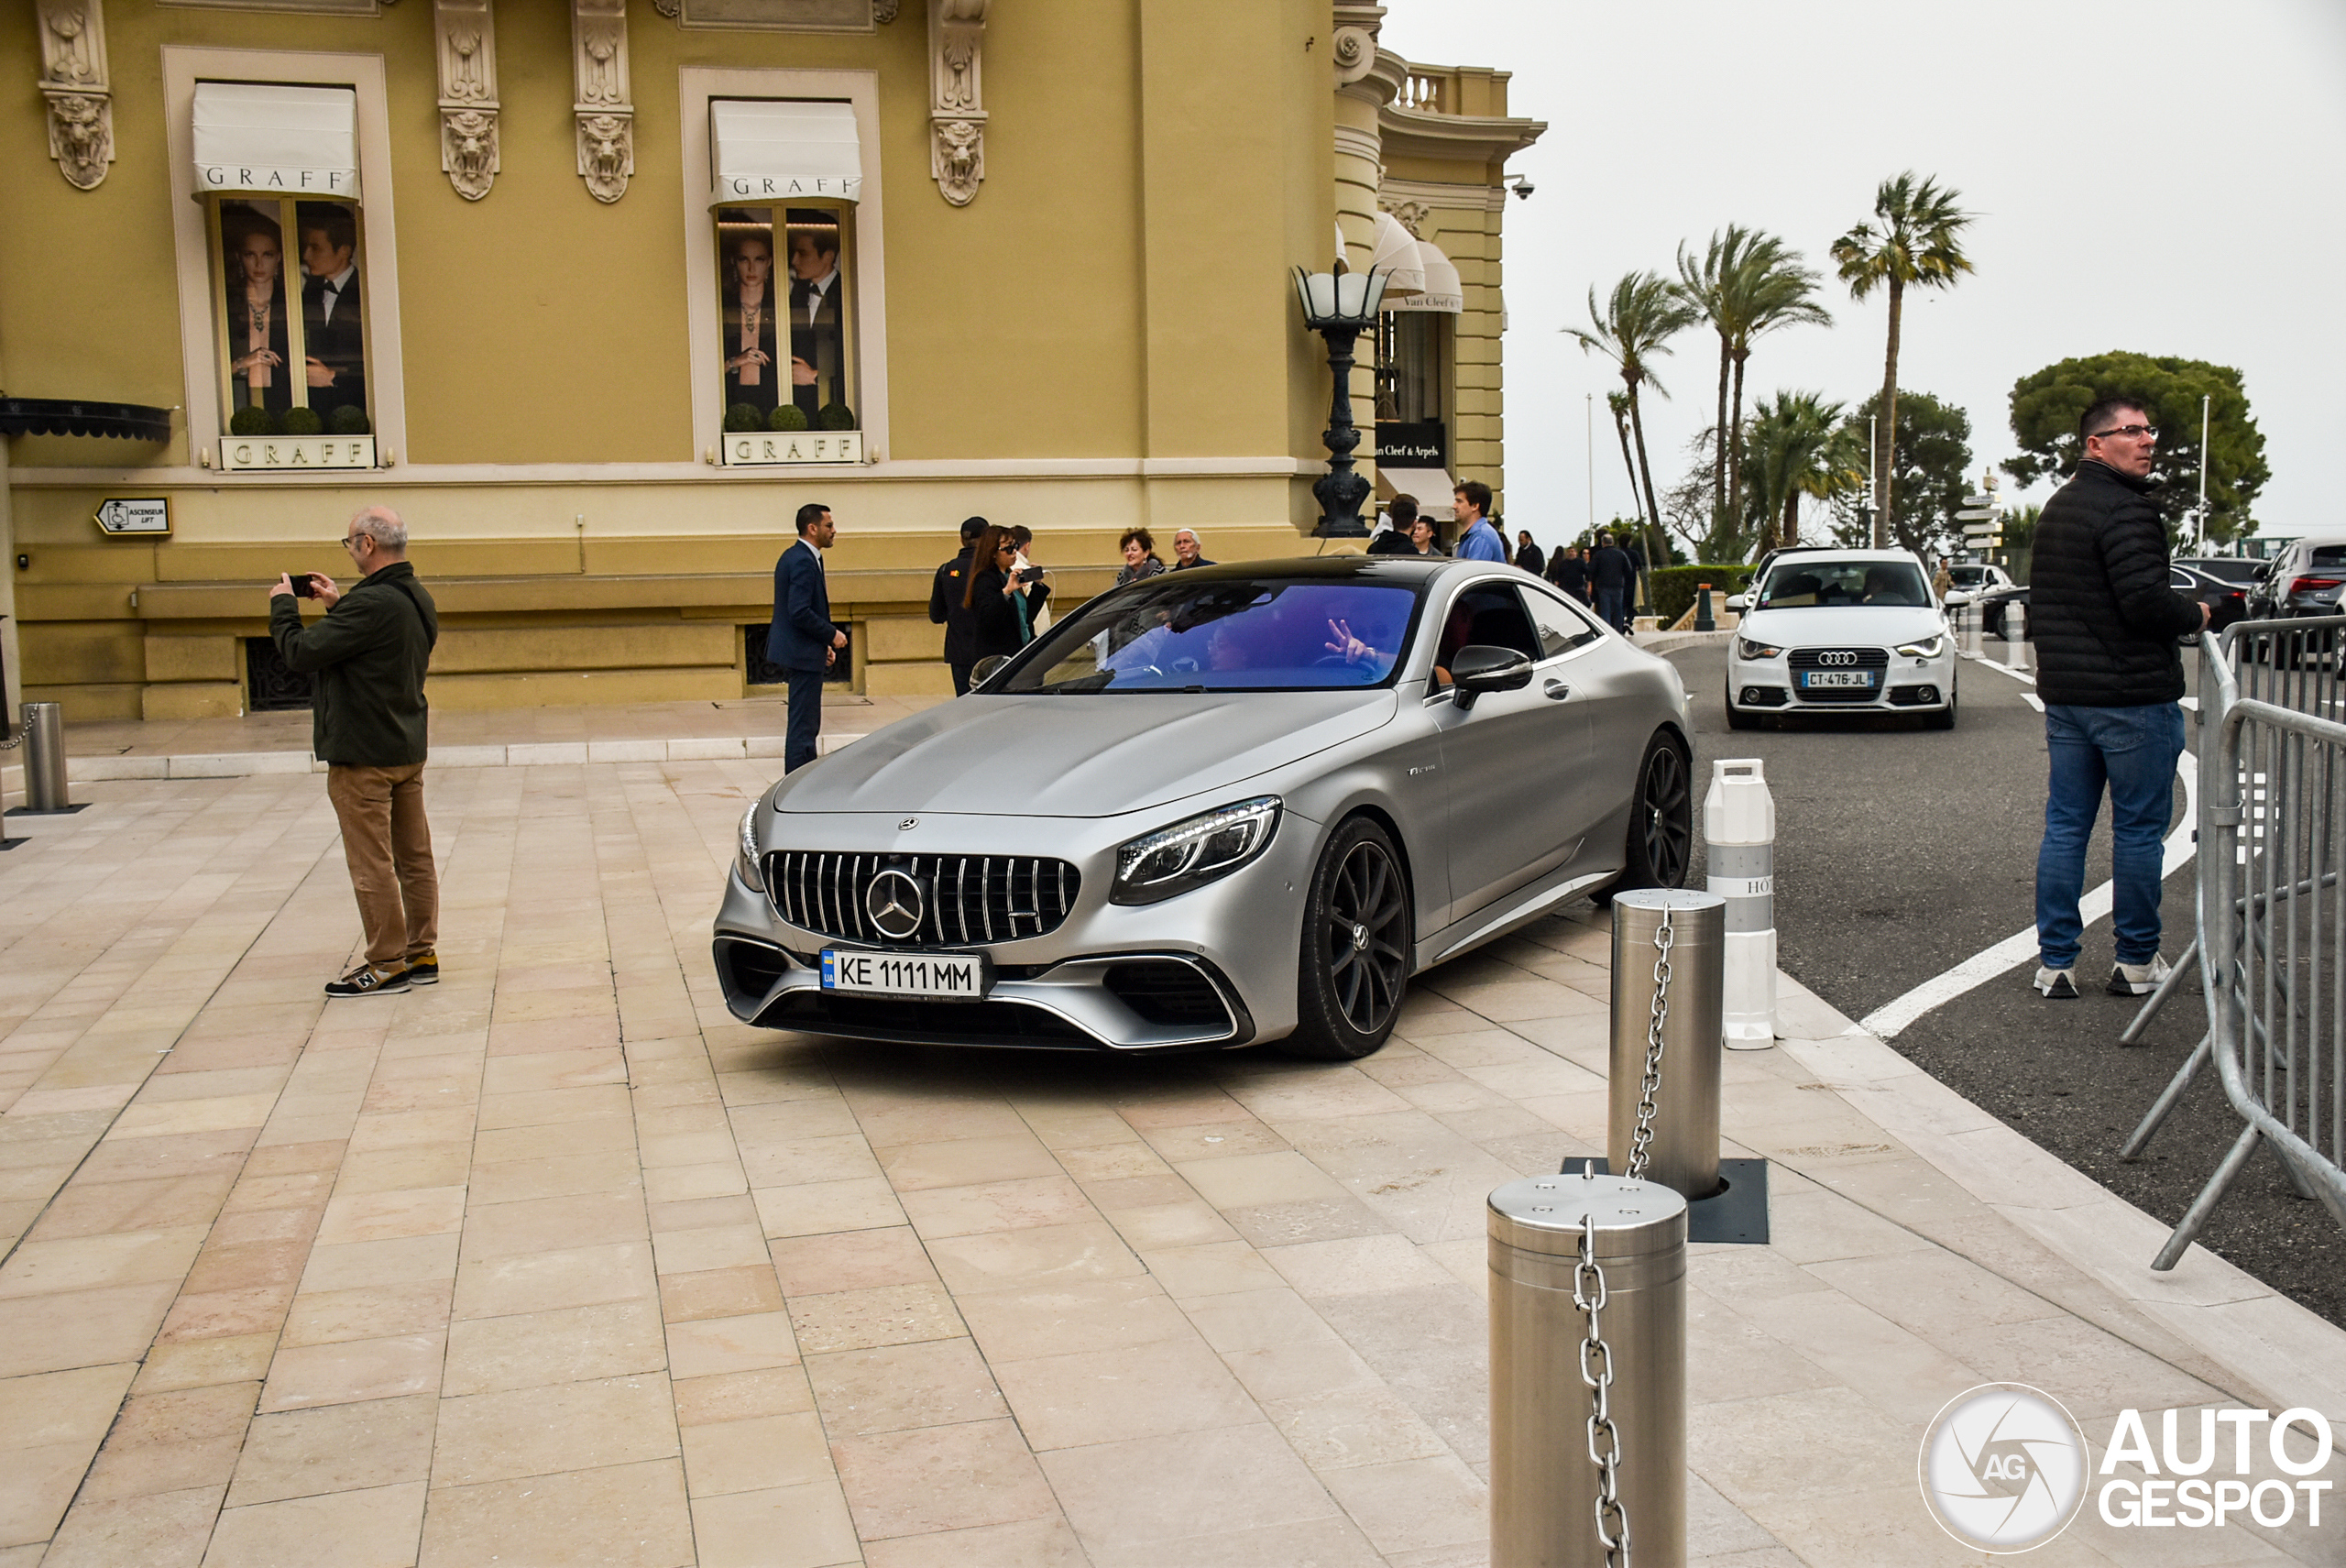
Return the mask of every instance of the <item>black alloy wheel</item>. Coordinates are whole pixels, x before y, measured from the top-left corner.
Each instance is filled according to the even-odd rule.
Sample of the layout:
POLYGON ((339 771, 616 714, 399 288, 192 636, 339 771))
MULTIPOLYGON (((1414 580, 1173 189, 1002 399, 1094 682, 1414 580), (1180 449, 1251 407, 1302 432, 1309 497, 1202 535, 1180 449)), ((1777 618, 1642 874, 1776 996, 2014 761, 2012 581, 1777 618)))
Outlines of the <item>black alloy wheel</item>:
POLYGON ((1674 888, 1682 885, 1691 861, 1692 797, 1690 762, 1682 743, 1666 732, 1658 732, 1650 743, 1639 766, 1628 831, 1628 863, 1618 886, 1626 888, 1661 887, 1674 888))
POLYGON ((1358 817, 1342 825, 1322 853, 1306 903, 1299 991, 1299 1026, 1282 1047, 1290 1055, 1315 1059, 1354 1060, 1378 1050, 1388 1037, 1406 992, 1414 952, 1409 883, 1390 839, 1374 821, 1358 817))

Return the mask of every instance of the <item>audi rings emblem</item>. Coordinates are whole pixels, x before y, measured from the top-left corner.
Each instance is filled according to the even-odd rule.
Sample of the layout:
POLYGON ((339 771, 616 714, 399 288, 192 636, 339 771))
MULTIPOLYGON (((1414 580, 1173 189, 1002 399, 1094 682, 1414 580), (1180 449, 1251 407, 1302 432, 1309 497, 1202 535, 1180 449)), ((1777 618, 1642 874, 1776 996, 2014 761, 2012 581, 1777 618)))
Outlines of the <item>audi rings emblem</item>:
POLYGON ((1823 665, 1855 665, 1858 661, 1858 652, 1851 650, 1826 651, 1819 654, 1818 663, 1823 665))
POLYGON ((921 882, 907 872, 892 868, 879 872, 868 885, 863 899, 866 913, 878 931, 891 939, 903 940, 917 933, 926 916, 926 893, 921 882))

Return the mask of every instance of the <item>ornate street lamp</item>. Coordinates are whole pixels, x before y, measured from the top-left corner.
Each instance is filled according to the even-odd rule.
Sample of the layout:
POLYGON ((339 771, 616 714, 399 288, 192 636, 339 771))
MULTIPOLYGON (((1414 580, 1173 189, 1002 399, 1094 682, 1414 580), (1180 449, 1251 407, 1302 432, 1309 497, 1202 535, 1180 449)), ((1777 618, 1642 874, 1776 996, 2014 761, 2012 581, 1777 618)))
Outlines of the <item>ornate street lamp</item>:
POLYGON ((1354 450, 1361 437, 1352 417, 1350 379, 1357 334, 1375 324, 1389 275, 1376 268, 1360 275, 1348 272, 1340 258, 1332 273, 1308 274, 1298 267, 1292 276, 1307 325, 1325 338, 1333 381, 1330 424, 1322 438, 1330 453, 1330 471, 1311 487, 1323 512, 1313 532, 1316 537, 1366 537, 1370 531, 1361 518, 1361 507, 1370 495, 1370 483, 1354 471, 1354 450))

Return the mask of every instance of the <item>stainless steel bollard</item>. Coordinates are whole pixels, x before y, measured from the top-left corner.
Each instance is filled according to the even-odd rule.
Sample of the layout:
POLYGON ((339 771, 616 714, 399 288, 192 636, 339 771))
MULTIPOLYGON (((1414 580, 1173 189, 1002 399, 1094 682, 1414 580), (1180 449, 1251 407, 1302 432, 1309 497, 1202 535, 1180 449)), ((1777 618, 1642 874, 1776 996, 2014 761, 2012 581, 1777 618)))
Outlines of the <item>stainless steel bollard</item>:
POLYGON ((1573 1296, 1582 1235, 1587 1229, 1606 1298, 1598 1316, 1605 1354, 1591 1353, 1590 1371, 1610 1365, 1609 1413, 1619 1440, 1616 1491, 1628 1524, 1634 1563, 1681 1564, 1686 1561, 1685 1200, 1664 1187, 1614 1176, 1523 1179, 1495 1190, 1488 1201, 1493 1568, 1596 1568, 1606 1561, 1595 1519, 1600 1471, 1591 1455, 1592 1392, 1582 1377, 1582 1348, 1589 1326, 1573 1296))
POLYGON ((1723 1043, 1725 900, 1716 894, 1688 890, 1642 889, 1614 895, 1607 1159, 1613 1172, 1627 1174, 1638 1122, 1657 982, 1657 938, 1666 912, 1672 927, 1667 1008, 1662 1028, 1663 1051, 1645 1178, 1693 1200, 1709 1197, 1719 1189, 1720 1107, 1723 1043))
POLYGON ((23 704, 22 710, 25 729, 24 768, 27 812, 60 812, 70 809, 65 748, 62 736, 60 704, 42 702, 23 704))

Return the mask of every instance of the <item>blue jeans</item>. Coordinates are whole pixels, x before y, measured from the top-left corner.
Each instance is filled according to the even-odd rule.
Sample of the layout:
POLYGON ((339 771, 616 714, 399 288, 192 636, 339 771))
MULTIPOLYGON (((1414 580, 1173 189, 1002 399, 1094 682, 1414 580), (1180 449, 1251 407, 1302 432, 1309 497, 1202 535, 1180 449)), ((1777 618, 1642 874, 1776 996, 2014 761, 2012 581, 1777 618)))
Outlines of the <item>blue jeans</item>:
POLYGON ((787 671, 787 716, 784 773, 790 773, 817 760, 818 751, 817 739, 820 728, 824 672, 795 670, 787 671))
POLYGON ((2079 911, 2086 850, 2106 785, 2111 804, 2115 949, 2118 962, 2143 965, 2157 955, 2160 946, 2163 840, 2168 825, 2176 765, 2186 743, 2180 705, 2165 703, 2137 707, 2104 707, 2048 705, 2045 712, 2050 775, 2045 819, 2036 873, 2036 923, 2043 967, 2055 970, 2072 968, 2077 960, 2082 927, 2079 911))
POLYGON ((1624 609, 1625 591, 1619 587, 1599 587, 1595 589, 1599 618, 1609 627, 1617 630, 1627 630, 1624 609))

